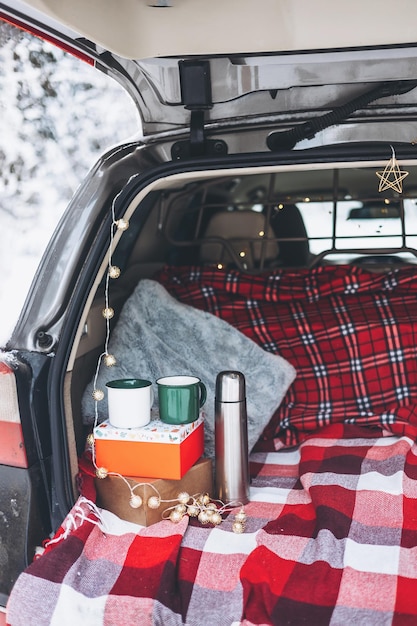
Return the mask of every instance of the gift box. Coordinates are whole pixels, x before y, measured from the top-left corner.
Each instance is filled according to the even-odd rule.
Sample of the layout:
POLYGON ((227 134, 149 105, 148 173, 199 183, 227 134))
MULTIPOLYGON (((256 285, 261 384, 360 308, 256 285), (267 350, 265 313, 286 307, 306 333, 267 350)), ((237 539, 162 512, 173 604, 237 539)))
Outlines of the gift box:
POLYGON ((204 453, 204 421, 201 415, 197 420, 191 423, 179 425, 166 424, 159 419, 154 419, 147 425, 139 428, 129 429, 122 429, 113 427, 106 421, 95 427, 94 431, 96 466, 106 468, 107 471, 129 476, 140 476, 178 480, 182 478, 186 473, 204 453))
POLYGON ((142 499, 141 507, 133 508, 130 504, 131 493, 125 482, 116 476, 108 476, 103 479, 95 478, 98 506, 108 510, 122 519, 146 526, 153 524, 169 516, 169 509, 178 504, 177 497, 182 492, 187 492, 190 496, 205 493, 213 495, 212 463, 210 459, 201 459, 179 480, 152 479, 140 477, 125 477, 131 487, 142 483, 146 483, 134 488, 134 496, 139 495, 142 499), (156 510, 147 505, 149 498, 158 494, 161 500, 176 500, 172 502, 162 502, 156 510))

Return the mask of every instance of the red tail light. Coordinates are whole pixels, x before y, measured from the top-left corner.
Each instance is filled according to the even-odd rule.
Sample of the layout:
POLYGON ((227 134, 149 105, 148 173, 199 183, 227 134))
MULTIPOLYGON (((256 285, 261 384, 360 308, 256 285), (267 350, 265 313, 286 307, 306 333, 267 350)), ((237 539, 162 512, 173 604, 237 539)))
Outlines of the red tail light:
POLYGON ((12 368, 4 362, 0 362, 0 464, 2 464, 18 467, 27 468, 28 466, 19 411, 17 390, 15 376, 12 368))
POLYGON ((17 18, 2 11, 0 11, 0 19, 18 28, 44 40, 53 45, 91 65, 95 65, 95 60, 90 56, 88 54, 81 51, 74 46, 50 34, 39 29, 32 25, 27 24, 17 18))

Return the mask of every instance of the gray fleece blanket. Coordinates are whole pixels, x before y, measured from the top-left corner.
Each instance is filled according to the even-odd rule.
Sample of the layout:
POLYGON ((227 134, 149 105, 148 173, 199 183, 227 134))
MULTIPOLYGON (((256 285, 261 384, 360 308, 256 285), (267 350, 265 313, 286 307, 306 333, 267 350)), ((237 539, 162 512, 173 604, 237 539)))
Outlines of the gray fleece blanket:
MULTIPOLYGON (((296 376, 294 367, 281 357, 267 352, 226 322, 213 315, 177 301, 156 281, 145 279, 140 281, 134 291, 125 304, 110 339, 107 351, 117 358, 116 366, 109 368, 102 364, 99 370, 96 387, 105 391, 105 399, 97 403, 99 423, 108 418, 107 394, 105 384, 110 380, 121 378, 143 378, 154 382, 155 404, 157 399, 156 379, 162 376, 183 374, 197 376, 204 382, 207 388, 207 401, 203 408, 205 416, 205 456, 214 457, 214 417, 215 383, 218 372, 226 370, 237 370, 244 374, 246 381, 249 450, 253 447, 296 376)), ((94 380, 92 380, 85 391, 82 401, 83 421, 90 426, 95 421, 95 403, 92 396, 94 380)))

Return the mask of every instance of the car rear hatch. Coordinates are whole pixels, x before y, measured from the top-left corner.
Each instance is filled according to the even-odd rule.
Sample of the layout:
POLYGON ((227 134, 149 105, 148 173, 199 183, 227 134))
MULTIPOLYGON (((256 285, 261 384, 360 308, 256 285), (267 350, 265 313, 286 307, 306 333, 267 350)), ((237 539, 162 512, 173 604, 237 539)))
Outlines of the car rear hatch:
MULTIPOLYGON (((401 0, 391 12, 388 5, 376 13, 373 5, 355 0, 342 12, 336 3, 324 1, 264 2, 261 7, 250 0, 229 2, 193 0, 122 0, 116 4, 99 1, 62 3, 57 0, 32 0, 0 3, 0 17, 45 37, 80 56, 118 80, 132 96, 141 115, 143 135, 148 141, 165 133, 190 133, 193 144, 198 143, 199 137, 222 138, 227 130, 251 125, 261 131, 255 147, 256 151, 278 150, 347 141, 412 141, 417 132, 413 126, 416 113, 415 72, 417 50, 414 25, 417 9, 412 0, 401 0), (307 122, 291 139, 275 134, 307 122), (380 121, 386 121, 381 137, 380 121)), ((236 152, 239 146, 206 143, 205 150, 236 152)), ((189 156, 179 145, 174 148, 172 157, 189 156)))

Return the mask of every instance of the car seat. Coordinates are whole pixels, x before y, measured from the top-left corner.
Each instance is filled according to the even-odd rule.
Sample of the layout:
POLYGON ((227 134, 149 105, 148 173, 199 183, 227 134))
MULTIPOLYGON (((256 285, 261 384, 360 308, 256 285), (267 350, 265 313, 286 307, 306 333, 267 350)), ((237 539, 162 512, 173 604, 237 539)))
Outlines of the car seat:
POLYGON ((211 264, 234 265, 249 270, 257 268, 269 267, 278 261, 279 247, 272 228, 267 222, 264 214, 251 210, 227 210, 214 213, 210 219, 203 235, 204 240, 200 247, 200 261, 205 264, 211 264))
POLYGON ((270 223, 275 234, 279 241, 280 253, 280 264, 284 267, 303 267, 308 266, 311 259, 308 237, 305 225, 300 211, 296 205, 292 204, 285 204, 283 208, 273 213, 270 223))
POLYGON ((228 210, 214 213, 209 220, 203 236, 204 241, 200 248, 200 262, 205 263, 214 263, 228 265, 232 264, 249 270, 276 267, 299 267, 308 265, 310 257, 308 238, 302 215, 296 205, 288 204, 281 211, 274 212, 269 222, 265 213, 252 210, 228 210))

